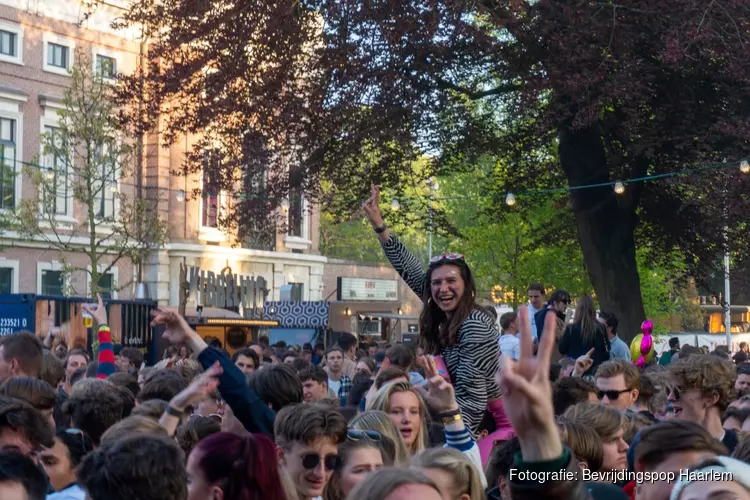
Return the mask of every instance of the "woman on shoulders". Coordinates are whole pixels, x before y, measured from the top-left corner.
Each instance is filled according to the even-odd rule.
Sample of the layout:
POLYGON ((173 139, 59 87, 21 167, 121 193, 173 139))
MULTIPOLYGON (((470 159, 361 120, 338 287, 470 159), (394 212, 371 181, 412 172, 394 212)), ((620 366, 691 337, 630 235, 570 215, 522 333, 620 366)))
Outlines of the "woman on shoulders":
POLYGON ((455 389, 455 396, 467 427, 474 436, 490 401, 500 398, 500 393, 493 379, 499 364, 499 333, 493 320, 487 312, 475 302, 476 286, 470 269, 461 254, 447 254, 432 258, 425 273, 421 264, 389 230, 383 221, 379 205, 380 188, 372 185, 371 196, 363 205, 366 214, 379 238, 386 256, 394 268, 409 286, 424 301, 419 323, 419 343, 427 354, 442 356, 455 389))

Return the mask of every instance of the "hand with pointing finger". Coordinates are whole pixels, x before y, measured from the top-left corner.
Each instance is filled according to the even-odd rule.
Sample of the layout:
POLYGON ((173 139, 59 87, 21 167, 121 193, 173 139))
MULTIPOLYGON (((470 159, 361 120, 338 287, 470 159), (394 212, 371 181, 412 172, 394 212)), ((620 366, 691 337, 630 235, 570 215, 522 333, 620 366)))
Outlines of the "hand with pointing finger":
POLYGON ((595 351, 595 348, 591 348, 586 354, 581 356, 576 359, 575 367, 572 376, 577 377, 582 377, 593 365, 593 361, 592 357, 595 351))

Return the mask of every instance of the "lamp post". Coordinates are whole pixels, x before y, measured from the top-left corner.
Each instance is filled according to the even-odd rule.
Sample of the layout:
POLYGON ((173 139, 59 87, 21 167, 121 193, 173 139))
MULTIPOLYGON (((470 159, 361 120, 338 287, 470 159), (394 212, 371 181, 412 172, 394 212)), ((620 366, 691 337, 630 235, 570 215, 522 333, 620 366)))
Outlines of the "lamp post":
POLYGON ((725 329, 728 352, 731 352, 732 347, 731 334, 731 307, 730 284, 730 257, 728 248, 728 244, 724 256, 725 290, 725 329))

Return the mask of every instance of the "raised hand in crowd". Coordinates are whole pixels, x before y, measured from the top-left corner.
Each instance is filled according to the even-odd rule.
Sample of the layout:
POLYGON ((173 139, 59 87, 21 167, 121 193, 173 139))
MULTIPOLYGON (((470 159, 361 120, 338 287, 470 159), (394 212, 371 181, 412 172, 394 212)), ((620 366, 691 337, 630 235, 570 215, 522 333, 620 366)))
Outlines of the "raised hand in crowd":
POLYGON ((586 354, 581 356, 576 359, 574 370, 571 376, 576 377, 581 377, 592 367, 594 362, 592 357, 595 351, 595 348, 591 348, 586 354))
POLYGON ((459 409, 458 405, 455 398, 455 391, 453 386, 440 375, 439 375, 434 363, 427 363, 425 367, 425 375, 428 381, 427 391, 422 387, 414 387, 421 392, 426 403, 435 410, 440 413, 455 411, 459 409))
POLYGON ((98 325, 107 325, 108 323, 107 311, 102 298, 100 294, 97 294, 98 303, 96 305, 86 304, 82 304, 82 309, 86 312, 91 315, 98 325))
POLYGON ((552 389, 549 377, 551 353, 555 343, 555 332, 556 324, 554 311, 549 313, 538 350, 538 356, 534 357, 528 308, 522 307, 519 312, 520 322, 520 358, 516 361, 503 356, 503 366, 497 380, 505 399, 505 410, 520 441, 523 460, 527 462, 538 462, 559 459, 563 454, 563 447, 555 421, 552 400, 552 389))
POLYGON ((212 391, 216 390, 219 384, 219 377, 223 371, 218 360, 203 373, 194 379, 187 388, 176 395, 169 403, 167 411, 160 417, 160 422, 172 436, 180 422, 180 418, 190 406, 194 406, 202 400, 208 397, 212 391))
POLYGON ((363 208, 366 216, 375 230, 381 228, 383 229, 378 235, 381 241, 386 242, 390 239, 390 234, 385 225, 380 208, 380 187, 373 184, 371 184, 371 196, 363 204, 363 208))

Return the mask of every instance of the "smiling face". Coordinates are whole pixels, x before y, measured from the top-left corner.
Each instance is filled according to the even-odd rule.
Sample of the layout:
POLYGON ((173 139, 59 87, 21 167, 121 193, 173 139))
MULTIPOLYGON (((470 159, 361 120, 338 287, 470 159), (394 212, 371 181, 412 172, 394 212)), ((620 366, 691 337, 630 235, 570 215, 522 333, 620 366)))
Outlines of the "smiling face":
POLYGON ((450 264, 445 264, 433 270, 430 277, 431 296, 440 309, 447 313, 454 311, 457 307, 465 291, 465 283, 461 273, 461 267, 450 264))
POLYGON ((371 473, 383 467, 383 458, 379 449, 367 447, 358 449, 350 453, 346 462, 342 465, 340 483, 340 488, 344 497, 347 497, 357 484, 367 477, 371 473))
POLYGON ((420 405, 417 396, 410 391, 392 393, 389 403, 388 414, 393 422, 399 430, 408 448, 412 449, 418 438, 421 427, 420 405))
POLYGON ((327 382, 320 383, 313 379, 309 379, 302 383, 304 402, 309 403, 323 399, 328 397, 328 389, 327 382))
POLYGON ((667 401, 672 403, 675 419, 689 421, 700 424, 704 422, 709 405, 709 403, 702 395, 700 389, 687 389, 679 387, 670 387, 667 401))
POLYGON ((333 472, 325 467, 326 457, 338 456, 337 444, 330 438, 323 437, 316 440, 308 446, 301 443, 295 443, 288 449, 281 450, 280 462, 285 471, 293 482, 300 498, 309 498, 321 496, 325 487, 333 472), (314 468, 306 468, 305 463, 316 463, 314 468), (317 461, 313 457, 317 457, 317 461))

